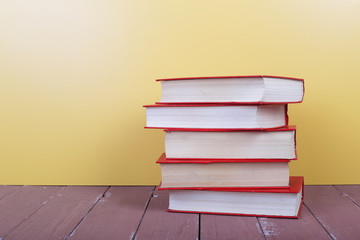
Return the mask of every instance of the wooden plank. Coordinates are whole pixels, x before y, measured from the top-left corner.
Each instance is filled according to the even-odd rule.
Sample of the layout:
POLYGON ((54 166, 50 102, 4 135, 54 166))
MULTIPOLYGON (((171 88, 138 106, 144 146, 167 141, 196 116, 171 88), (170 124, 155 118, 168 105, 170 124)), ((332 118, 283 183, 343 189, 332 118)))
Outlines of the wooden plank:
POLYGON ((3 238, 6 234, 12 230, 22 222, 43 206, 45 202, 49 200, 54 194, 62 189, 62 187, 53 187, 31 186, 24 186, 19 188, 14 192, 6 197, 2 198, 0 201, 0 238, 3 238))
POLYGON ((335 188, 336 188, 342 192, 349 198, 353 201, 359 206, 360 206, 360 185, 336 185, 335 188))
POLYGON ((256 217, 229 216, 221 215, 215 215, 201 214, 200 229, 200 239, 205 240, 231 239, 247 239, 252 240, 261 239, 265 239, 256 217))
POLYGON ((359 239, 360 233, 359 223, 360 221, 360 208, 357 206, 340 192, 332 186, 305 186, 305 204, 327 231, 334 239, 359 239))
POLYGON ((0 200, 12 193, 19 189, 19 188, 23 186, 13 186, 1 185, 0 188, 0 200))
POLYGON ((135 237, 136 240, 149 240, 170 239, 175 240, 177 239, 182 240, 184 239, 189 240, 194 239, 198 239, 199 231, 199 214, 181 213, 175 213, 167 212, 168 203, 169 199, 168 191, 163 190, 161 191, 155 190, 143 219, 141 223, 137 233, 135 237))
POLYGON ((104 239, 131 239, 137 229, 145 210, 149 200, 150 200, 154 187, 111 187, 106 193, 104 198, 101 199, 75 231, 68 239, 74 240, 79 239, 93 240, 104 239))
POLYGON ((106 191, 107 187, 65 187, 46 202, 46 204, 25 221, 7 235, 5 236, 4 240, 17 239, 15 240, 30 239, 42 240, 55 239, 64 239, 76 226, 88 212, 102 195, 106 191))
POLYGON ((319 240, 328 239, 332 239, 316 219, 309 211, 307 207, 303 205, 303 207, 299 218, 297 219, 266 218, 259 218, 260 224, 267 239, 279 240, 296 239, 315 239, 319 240))

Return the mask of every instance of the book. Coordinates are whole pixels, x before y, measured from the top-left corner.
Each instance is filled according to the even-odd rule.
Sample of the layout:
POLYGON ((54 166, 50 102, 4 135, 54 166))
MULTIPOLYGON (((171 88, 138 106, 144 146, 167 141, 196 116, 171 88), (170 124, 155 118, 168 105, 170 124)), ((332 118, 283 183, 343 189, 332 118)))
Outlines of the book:
POLYGON ((169 204, 168 211, 181 212, 239 215, 267 217, 282 217, 297 218, 300 214, 304 194, 304 177, 289 177, 289 161, 297 159, 296 150, 296 128, 288 125, 287 107, 289 103, 299 103, 303 101, 304 93, 304 80, 298 78, 280 77, 264 75, 255 75, 251 76, 236 76, 158 79, 162 87, 161 100, 152 105, 146 105, 146 128, 165 130, 165 152, 157 161, 161 168, 162 180, 159 190, 169 190, 169 204))
POLYGON ((265 162, 251 162, 235 161, 197 160, 192 161, 184 160, 166 160, 165 154, 162 154, 157 161, 161 167, 162 180, 161 184, 162 188, 216 187, 288 187, 289 183, 289 166, 288 162, 273 162, 269 161, 265 162))
POLYGON ((282 104, 268 105, 251 105, 207 104, 186 105, 182 104, 157 104, 153 105, 145 105, 146 109, 146 128, 158 128, 162 129, 167 128, 191 129, 196 128, 220 129, 224 128, 229 129, 252 129, 275 128, 286 126, 288 122, 287 111, 287 105, 282 104))
POLYGON ((235 76, 213 77, 174 78, 168 79, 157 79, 161 82, 162 92, 160 103, 204 103, 221 102, 244 103, 269 104, 276 103, 297 103, 302 102, 304 93, 304 80, 299 78, 295 78, 261 75, 256 75, 252 76, 235 76))
POLYGON ((168 160, 181 159, 185 160, 190 159, 252 159, 252 160, 259 159, 295 160, 297 158, 296 153, 296 126, 288 126, 283 128, 272 129, 252 131, 240 131, 224 129, 199 129, 187 130, 167 129, 165 136, 165 152, 168 160))
POLYGON ((168 211, 175 212, 204 213, 218 214, 239 215, 266 217, 298 218, 302 205, 304 193, 304 181, 303 177, 290 177, 289 188, 280 189, 278 188, 232 188, 226 189, 210 188, 206 188, 187 190, 182 189, 178 190, 174 189, 169 191, 169 204, 168 211))

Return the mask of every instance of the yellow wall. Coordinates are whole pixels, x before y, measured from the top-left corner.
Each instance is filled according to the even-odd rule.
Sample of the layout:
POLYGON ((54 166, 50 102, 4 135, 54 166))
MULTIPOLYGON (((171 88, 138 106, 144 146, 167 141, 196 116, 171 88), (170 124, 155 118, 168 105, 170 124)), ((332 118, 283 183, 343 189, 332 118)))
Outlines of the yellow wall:
POLYGON ((265 74, 305 78, 306 90, 304 103, 289 106, 290 123, 298 126, 298 161, 291 164, 291 175, 305 175, 306 184, 360 184, 360 164, 358 143, 360 115, 359 99, 360 79, 360 6, 359 1, 251 1, 144 1, 27 1, 0 1, 0 184, 97 184, 101 185, 156 184, 160 182, 160 169, 155 163, 156 158, 164 151, 162 130, 144 130, 145 120, 145 111, 141 106, 159 100, 161 92, 160 84, 154 81, 158 78, 199 76, 265 74))

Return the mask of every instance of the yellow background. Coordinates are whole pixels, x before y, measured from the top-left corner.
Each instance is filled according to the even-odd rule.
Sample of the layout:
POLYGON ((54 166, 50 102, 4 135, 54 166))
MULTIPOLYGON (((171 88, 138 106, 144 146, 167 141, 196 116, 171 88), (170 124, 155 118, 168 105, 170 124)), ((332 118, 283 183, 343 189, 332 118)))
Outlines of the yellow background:
POLYGON ((306 87, 304 103, 289 105, 290 123, 297 125, 298 161, 291 163, 291 175, 305 175, 306 184, 360 184, 359 131, 360 109, 359 105, 360 73, 360 1, 204 1, 44 1, 0 1, 0 184, 56 184, 133 185, 159 184, 161 171, 155 161, 164 150, 163 141, 164 133, 160 130, 144 130, 145 120, 145 111, 142 106, 159 100, 161 93, 160 83, 156 83, 154 79, 175 77, 264 74, 304 78, 306 87))

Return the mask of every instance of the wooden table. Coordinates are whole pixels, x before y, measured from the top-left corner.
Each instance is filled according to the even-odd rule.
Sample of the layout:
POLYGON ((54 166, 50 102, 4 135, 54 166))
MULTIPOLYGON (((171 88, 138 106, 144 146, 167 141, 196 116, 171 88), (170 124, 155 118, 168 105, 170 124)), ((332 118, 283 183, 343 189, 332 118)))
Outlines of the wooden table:
POLYGON ((100 240, 127 239, 152 239, 156 240, 169 239, 217 239, 307 239, 360 239, 360 185, 339 186, 305 186, 305 200, 300 219, 286 219, 228 216, 200 214, 171 213, 166 211, 168 200, 168 191, 157 191, 155 186, 136 187, 132 186, 29 186, 0 186, 0 239, 5 240, 16 239, 37 240, 68 239, 100 240))

